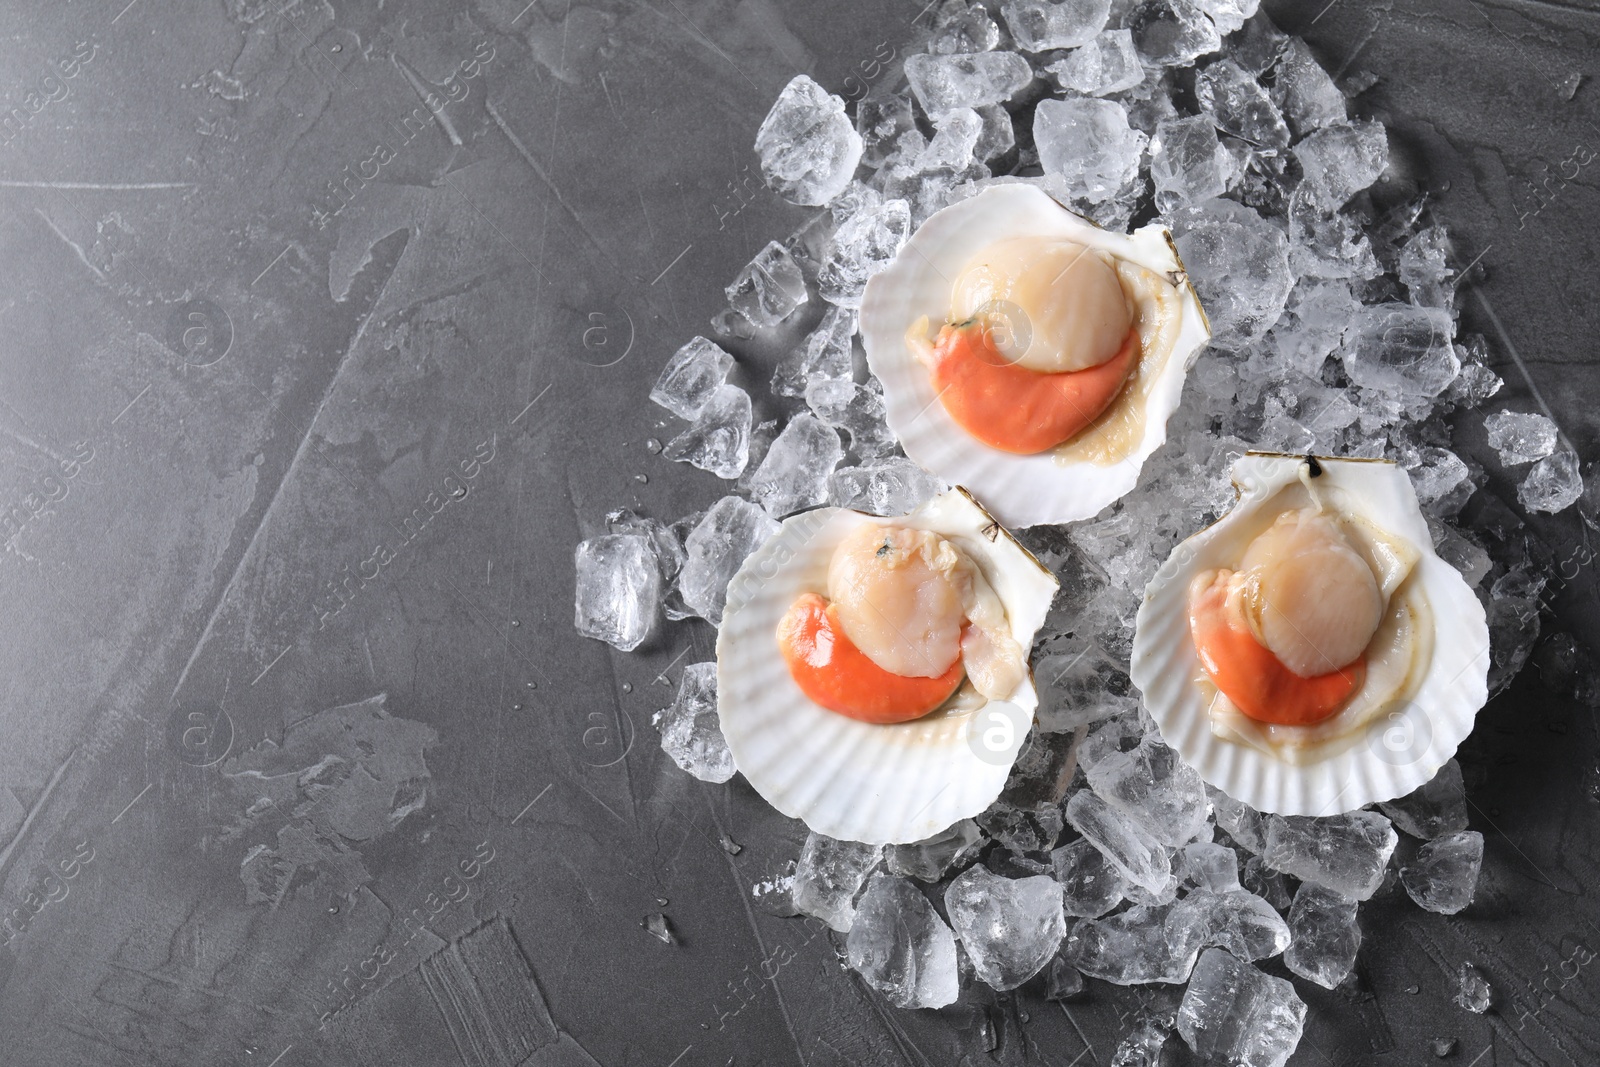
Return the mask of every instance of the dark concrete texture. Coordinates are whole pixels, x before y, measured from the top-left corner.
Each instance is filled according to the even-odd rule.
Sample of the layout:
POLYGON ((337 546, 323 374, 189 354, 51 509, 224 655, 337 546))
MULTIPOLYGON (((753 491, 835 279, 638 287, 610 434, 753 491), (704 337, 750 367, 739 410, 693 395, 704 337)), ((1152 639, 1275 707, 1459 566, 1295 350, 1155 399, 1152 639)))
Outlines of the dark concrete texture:
MULTIPOLYGON (((1153 993, 1097 984, 1069 1016, 1034 983, 1004 998, 977 987, 943 1012, 898 1012, 839 964, 832 938, 752 908, 749 885, 799 849, 800 833, 739 782, 710 787, 672 766, 649 723, 685 664, 712 658, 710 627, 677 623, 633 655, 579 638, 572 628, 572 547, 623 505, 669 519, 712 502, 725 485, 646 451, 669 427, 644 397, 663 360, 723 306, 722 288, 757 250, 809 217, 752 183, 754 131, 782 84, 802 70, 839 92, 865 61, 909 38, 917 0, 785 4, 772 0, 195 0, 15 0, 0 16, 0 92, 14 116, 0 133, 0 484, 20 527, 0 560, 0 898, 13 926, 0 955, 0 1063, 37 1065, 598 1064, 613 1066, 1104 1063, 1153 993), (640 921, 664 912, 677 943, 652 938, 640 921)), ((1567 162, 1600 147, 1600 7, 1540 0, 1269 3, 1341 76, 1375 75, 1356 106, 1390 124, 1397 180, 1425 187, 1455 237, 1466 327, 1488 335, 1510 407, 1548 406, 1586 458, 1600 435, 1595 177, 1567 162)), ((1428 1063, 1434 1038, 1459 1038, 1458 1063, 1590 1065, 1600 1059, 1594 955, 1600 777, 1594 716, 1530 672, 1486 711, 1462 758, 1487 852, 1480 901, 1456 918, 1428 915, 1393 893, 1364 908, 1360 995, 1307 992, 1312 1014, 1295 1065, 1428 1063), (1496 987, 1496 1011, 1479 1018, 1450 1003, 1463 959, 1479 964, 1496 987)), ((1600 639, 1586 522, 1576 509, 1535 526, 1557 557, 1545 628, 1600 639)), ((1515 498, 1472 415, 1456 441, 1490 473, 1486 497, 1515 498)))

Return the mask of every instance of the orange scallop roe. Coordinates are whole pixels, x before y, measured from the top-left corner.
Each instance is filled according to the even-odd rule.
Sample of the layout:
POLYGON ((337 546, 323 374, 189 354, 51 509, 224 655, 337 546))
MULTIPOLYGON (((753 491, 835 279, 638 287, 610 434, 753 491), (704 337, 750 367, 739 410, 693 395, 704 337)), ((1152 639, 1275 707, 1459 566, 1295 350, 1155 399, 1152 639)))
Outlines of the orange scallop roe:
POLYGON ((1056 447, 1080 433, 1113 402, 1132 370, 1141 349, 1137 330, 1131 330, 1118 352, 1106 362, 1083 370, 1051 373, 1033 371, 1015 363, 998 351, 989 332, 976 322, 943 327, 933 343, 932 382, 945 409, 968 433, 989 446, 1014 454, 1034 454, 1056 447))
POLYGON ((816 593, 806 593, 797 598, 780 621, 777 631, 778 644, 793 678, 808 698, 832 711, 860 721, 878 724, 900 723, 919 718, 938 708, 952 695, 966 674, 960 657, 939 677, 913 677, 897 675, 878 666, 849 640, 828 601, 816 593))
POLYGON ((1291 671, 1251 633, 1247 624, 1227 608, 1228 572, 1224 571, 1190 598, 1190 628, 1201 665, 1214 685, 1244 714, 1253 720, 1276 725, 1313 725, 1334 715, 1364 682, 1366 666, 1364 656, 1336 670, 1314 677, 1303 677, 1291 671))

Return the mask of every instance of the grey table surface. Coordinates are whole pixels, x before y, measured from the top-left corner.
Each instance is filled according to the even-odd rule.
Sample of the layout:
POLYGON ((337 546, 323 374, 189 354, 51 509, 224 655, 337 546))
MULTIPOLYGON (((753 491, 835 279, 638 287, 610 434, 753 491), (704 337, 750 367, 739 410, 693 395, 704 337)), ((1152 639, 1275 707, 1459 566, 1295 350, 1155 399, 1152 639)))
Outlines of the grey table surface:
MULTIPOLYGON (((0 558, 0 912, 0 1063, 42 1065, 597 1063, 609 1066, 1102 1063, 1156 994, 1101 985, 1068 1015, 1033 984, 1008 997, 975 988, 942 1012, 897 1012, 840 965, 831 938, 752 909, 748 886, 798 850, 799 834, 740 782, 710 787, 672 766, 649 723, 685 664, 712 657, 711 629, 679 623, 634 655, 579 638, 572 628, 572 547, 621 505, 671 519, 721 496, 723 483, 646 451, 665 423, 643 397, 664 358, 720 309, 722 288, 755 251, 808 217, 754 184, 753 133, 782 84, 804 70, 837 92, 864 61, 910 37, 914 0, 789 4, 766 0, 461 0, 9 1, 0 24, 0 491, 16 525, 0 558), (664 945, 639 922, 663 911, 678 940, 664 945)), ((1597 436, 1596 187, 1586 163, 1600 146, 1596 84, 1600 17, 1594 4, 1521 0, 1268 3, 1335 71, 1376 75, 1357 107, 1391 125, 1395 180, 1431 189, 1461 266, 1481 256, 1462 297, 1465 326, 1488 334, 1510 407, 1532 408, 1537 390, 1585 457, 1597 436)), ((1487 853, 1479 902, 1448 919, 1390 897, 1365 908, 1360 996, 1305 991, 1312 1012, 1295 1065, 1431 1062, 1431 1039, 1459 1037, 1458 1063, 1600 1062, 1596 827, 1600 777, 1594 715, 1529 673, 1487 709, 1462 755, 1487 853), (1496 986, 1496 1011, 1473 1017, 1450 1003, 1460 960, 1476 960, 1496 986)), ((1559 556, 1545 627, 1600 639, 1585 524, 1575 510, 1536 525, 1559 556)), ((1470 416, 1456 442, 1490 472, 1485 498, 1515 496, 1470 416)), ((770 350, 741 351, 757 375, 770 350)))

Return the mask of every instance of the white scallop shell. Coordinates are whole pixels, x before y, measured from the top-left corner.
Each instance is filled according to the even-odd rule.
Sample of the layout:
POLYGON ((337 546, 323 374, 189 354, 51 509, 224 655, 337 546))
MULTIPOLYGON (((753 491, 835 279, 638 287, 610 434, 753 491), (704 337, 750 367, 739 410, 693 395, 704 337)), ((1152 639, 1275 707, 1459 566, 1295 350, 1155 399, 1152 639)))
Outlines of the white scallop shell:
POLYGON ((1165 441, 1167 420, 1179 404, 1187 369, 1210 338, 1209 326, 1165 228, 1151 224, 1128 236, 1104 230, 1066 209, 1041 190, 1025 183, 992 186, 933 215, 917 230, 889 266, 869 280, 860 310, 860 329, 869 366, 883 384, 888 423, 912 460, 947 482, 971 487, 986 508, 1010 527, 1063 523, 1091 517, 1135 487, 1143 461, 1165 441), (1130 456, 1114 464, 1061 463, 1050 453, 1018 455, 997 450, 973 438, 953 420, 938 401, 928 372, 906 348, 906 330, 922 315, 935 324, 946 321, 954 279, 980 250, 996 241, 1020 236, 1059 236, 1098 249, 1167 277, 1178 285, 1182 317, 1174 350, 1167 358, 1148 395, 1143 435, 1130 456))
MULTIPOLYGON (((1000 793, 1029 729, 1012 729, 1003 751, 985 750, 983 759, 968 737, 986 720, 988 704, 960 712, 941 710, 916 721, 887 725, 859 722, 821 707, 805 696, 790 675, 775 638, 779 621, 800 593, 825 591, 828 562, 844 537, 863 524, 891 524, 935 531, 962 549, 978 566, 1002 602, 1013 639, 1028 650, 1057 589, 1056 579, 959 486, 903 517, 883 518, 841 508, 822 508, 786 519, 779 531, 745 561, 731 583, 717 643, 719 719, 737 768, 773 807, 829 837, 878 844, 918 842, 986 809, 1000 793)), ((1029 676, 1004 701, 1021 709, 1029 723, 1038 700, 1029 676)))
POLYGON ((1261 811, 1289 815, 1327 816, 1400 796, 1431 780, 1470 732, 1477 712, 1486 701, 1489 638, 1484 609, 1459 572, 1437 556, 1407 473, 1388 461, 1320 459, 1319 492, 1328 487, 1346 510, 1411 543, 1421 554, 1410 580, 1419 582, 1435 626, 1430 661, 1409 702, 1366 725, 1353 745, 1297 765, 1212 733, 1205 695, 1194 681, 1201 673, 1189 626, 1187 588, 1198 571, 1238 564, 1241 535, 1279 491, 1298 482, 1303 457, 1251 453, 1236 461, 1232 475, 1240 495, 1235 507, 1217 523, 1181 542, 1148 585, 1137 619, 1129 673, 1164 738, 1208 783, 1261 811))

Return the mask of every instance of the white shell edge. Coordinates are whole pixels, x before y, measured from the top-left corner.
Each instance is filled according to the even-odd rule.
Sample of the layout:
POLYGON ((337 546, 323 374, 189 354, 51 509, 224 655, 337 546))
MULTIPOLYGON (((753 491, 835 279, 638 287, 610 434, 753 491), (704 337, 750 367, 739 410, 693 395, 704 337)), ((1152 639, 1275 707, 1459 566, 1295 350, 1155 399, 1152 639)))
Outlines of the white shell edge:
POLYGON ((1296 766, 1213 734, 1201 692, 1191 681, 1200 671, 1188 624, 1187 584, 1194 572, 1223 563, 1206 559, 1213 544, 1280 489, 1297 481, 1303 457, 1251 454, 1236 461, 1232 475, 1241 494, 1234 508, 1215 524, 1180 543, 1148 584, 1137 618, 1129 671, 1164 739, 1212 785, 1260 811, 1288 815, 1329 816, 1406 794, 1430 780, 1470 733, 1476 714, 1486 701, 1490 643, 1484 608, 1460 574, 1436 554, 1407 473, 1388 461, 1319 459, 1324 472, 1319 482, 1346 490, 1346 504, 1381 527, 1410 540, 1421 552, 1416 572, 1431 608, 1437 632, 1429 668, 1410 703, 1369 725, 1358 743, 1324 760, 1296 766))
POLYGON ((889 266, 869 280, 860 310, 860 328, 868 365, 884 386, 887 422, 912 460, 951 484, 973 486, 985 508, 1010 527, 1065 523, 1092 517, 1135 487, 1144 460, 1165 442, 1167 421, 1180 402, 1187 370, 1210 338, 1209 326, 1164 227, 1148 225, 1128 236, 1103 230, 1061 206, 1047 194, 1029 184, 994 185, 933 215, 914 233, 889 266), (955 277, 977 252, 994 241, 1024 235, 1060 236, 1100 249, 1166 276, 1179 277, 1181 320, 1175 347, 1150 390, 1143 435, 1132 455, 1106 467, 1090 463, 1059 464, 1050 453, 1022 457, 991 448, 967 434, 940 405, 927 372, 908 351, 903 338, 910 325, 925 314, 935 324, 944 322, 955 277))
MULTIPOLYGON (((888 726, 858 722, 815 705, 796 686, 778 650, 775 635, 780 618, 800 592, 824 590, 828 561, 844 536, 863 523, 912 525, 939 531, 962 547, 983 571, 1005 606, 1013 637, 1028 650, 1056 592, 1057 580, 960 487, 936 498, 907 516, 883 518, 841 508, 822 508, 786 519, 778 532, 746 560, 732 581, 717 644, 719 721, 737 768, 763 798, 782 814, 803 820, 811 830, 838 839, 885 845, 924 840, 960 820, 982 813, 999 794, 1028 732, 1022 730, 1007 758, 999 763, 981 760, 967 742, 967 731, 982 709, 888 726)), ((1030 675, 1007 699, 1030 713, 1038 704, 1030 675)))

